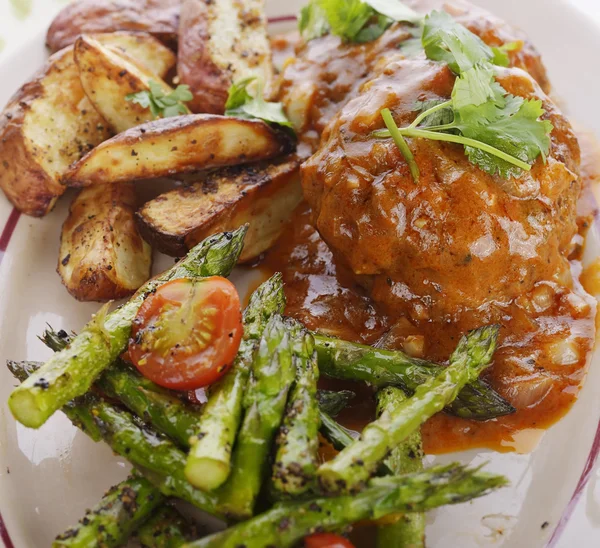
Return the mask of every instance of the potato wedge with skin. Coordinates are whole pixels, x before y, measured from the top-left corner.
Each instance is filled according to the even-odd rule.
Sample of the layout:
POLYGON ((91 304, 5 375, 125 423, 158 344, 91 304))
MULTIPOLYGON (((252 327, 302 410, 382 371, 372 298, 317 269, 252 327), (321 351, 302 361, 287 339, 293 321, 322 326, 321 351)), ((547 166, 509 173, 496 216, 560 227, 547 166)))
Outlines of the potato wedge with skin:
POLYGON ((45 42, 52 52, 56 51, 73 44, 79 35, 97 33, 112 33, 118 31, 142 31, 151 34, 164 43, 175 49, 177 45, 177 35, 181 0, 80 0, 67 6, 55 17, 48 30, 45 42))
POLYGON ((167 77, 172 68, 176 66, 176 56, 172 51, 151 35, 143 32, 123 32, 93 34, 88 35, 93 39, 108 47, 113 48, 120 54, 125 54, 139 65, 143 64, 143 68, 163 79, 167 77))
POLYGON ((118 53, 116 49, 104 46, 89 36, 83 35, 77 39, 74 45, 74 55, 79 71, 81 83, 88 98, 114 132, 119 133, 154 119, 153 115, 149 108, 145 108, 138 104, 127 100, 127 95, 149 89, 149 81, 153 81, 161 85, 163 89, 168 95, 173 89, 157 76, 137 65, 124 53, 118 53))
POLYGON ((20 212, 35 216, 43 216, 52 208, 56 200, 65 190, 59 180, 70 164, 76 161, 95 146, 112 136, 107 125, 88 100, 80 83, 78 70, 74 62, 72 47, 51 56, 43 68, 13 96, 0 116, 0 186, 8 198, 20 212))
POLYGON ((140 287, 150 276, 151 258, 151 248, 141 237, 135 224, 134 217, 136 202, 134 186, 130 183, 118 185, 89 187, 81 190, 72 202, 68 217, 62 227, 58 271, 66 288, 72 296, 81 301, 107 301, 128 296, 140 287))
POLYGON ((70 186, 84 186, 154 178, 207 169, 260 161, 291 152, 295 144, 290 134, 273 128, 261 121, 204 114, 199 114, 160 119, 138 126, 120 134, 103 143, 71 167, 63 178, 63 183, 70 186))
POLYGON ((264 0, 248 0, 241 2, 234 0, 183 0, 179 30, 179 41, 177 70, 181 83, 189 85, 195 99, 188 105, 193 112, 222 114, 228 94, 228 90, 233 81, 253 75, 259 76, 264 83, 264 89, 268 91, 273 80, 273 71, 270 44, 267 33, 267 22, 264 12, 264 0))
MULTIPOLYGON (((69 47, 50 57, 44 67, 14 95, 0 116, 0 186, 8 198, 20 211, 33 216, 43 216, 52 208, 56 200, 65 190, 59 181, 66 169, 96 145, 110 137, 112 133, 85 94, 79 76, 79 71, 74 60, 73 47, 69 47)), ((98 39, 104 44, 117 47, 119 51, 130 53, 145 62, 150 61, 162 72, 168 72, 174 59, 164 55, 165 48, 148 36, 124 33, 98 35, 98 39)))
POLYGON ((246 223, 250 225, 239 262, 246 262, 256 258, 275 242, 296 206, 302 201, 302 192, 298 176, 299 160, 294 156, 289 156, 276 161, 225 169, 209 175, 201 182, 172 190, 146 203, 135 215, 142 236, 160 251, 170 255, 181 256, 197 243, 214 232, 232 230, 246 223))

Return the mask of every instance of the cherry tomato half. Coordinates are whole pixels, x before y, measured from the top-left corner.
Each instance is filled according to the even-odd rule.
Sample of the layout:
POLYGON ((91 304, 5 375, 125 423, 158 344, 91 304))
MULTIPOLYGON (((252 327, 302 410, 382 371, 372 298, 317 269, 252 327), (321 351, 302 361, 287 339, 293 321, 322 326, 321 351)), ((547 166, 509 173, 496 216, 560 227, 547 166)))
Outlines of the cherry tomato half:
POLYGON ((243 332, 239 294, 231 282, 221 276, 199 279, 176 279, 161 286, 143 302, 134 320, 129 347, 129 354, 133 363, 144 376, 161 386, 179 390, 192 390, 212 384, 226 372, 238 350, 243 332))
POLYGON ((305 548, 354 548, 354 546, 347 538, 331 533, 317 533, 304 538, 305 548))

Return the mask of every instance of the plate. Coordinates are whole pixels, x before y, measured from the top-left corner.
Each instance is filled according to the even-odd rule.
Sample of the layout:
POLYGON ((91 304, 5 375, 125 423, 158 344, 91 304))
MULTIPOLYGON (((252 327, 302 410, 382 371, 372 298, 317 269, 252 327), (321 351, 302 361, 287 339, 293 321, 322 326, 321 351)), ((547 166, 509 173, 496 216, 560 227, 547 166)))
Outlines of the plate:
MULTIPOLYGON (((600 490, 596 486, 600 477, 594 465, 600 446, 600 352, 596 352, 580 397, 566 417, 546 432, 528 432, 528 441, 541 441, 530 454, 473 451, 427 459, 431 462, 459 461, 476 464, 488 461, 487 469, 507 475, 512 486, 476 501, 428 513, 428 547, 459 547, 504 546, 530 548, 546 546, 600 546, 600 490)), ((125 478, 129 467, 124 460, 114 456, 105 444, 94 444, 58 413, 36 432, 14 422, 5 404, 15 382, 5 368, 0 365, 0 536, 7 547, 49 547, 55 535, 77 521, 86 509, 96 503, 108 487, 125 478)), ((16 214, 4 198, 0 197, 0 276, 0 359, 47 359, 50 353, 37 338, 48 322, 56 328, 79 329, 99 306, 75 302, 65 291, 55 271, 60 227, 67 213, 68 199, 61 200, 56 210, 41 221, 16 214)), ((476 2, 523 28, 542 53, 556 93, 564 102, 570 118, 600 130, 600 111, 594 104, 600 78, 589 60, 593 52, 600 52, 600 29, 575 8, 559 0, 481 0, 476 2)), ((0 64, 0 104, 4 104, 21 83, 40 66, 45 57, 43 33, 37 33, 0 64)), ((268 16, 279 19, 297 12, 302 2, 267 0, 268 16)), ((600 255, 600 232, 596 226, 589 233, 584 262, 588 263, 600 255)), ((240 270, 233 276, 241 289, 249 287, 253 274, 240 270)), ((172 259, 162 257, 155 261, 155 270, 162 270, 172 259)), ((286 22, 275 23, 272 30, 282 30, 286 22)))

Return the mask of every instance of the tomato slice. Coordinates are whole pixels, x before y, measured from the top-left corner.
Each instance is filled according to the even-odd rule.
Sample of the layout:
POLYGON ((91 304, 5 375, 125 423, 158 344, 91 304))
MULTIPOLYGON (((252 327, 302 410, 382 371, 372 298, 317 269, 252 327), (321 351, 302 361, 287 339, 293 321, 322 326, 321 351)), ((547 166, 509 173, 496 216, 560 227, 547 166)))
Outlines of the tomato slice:
POLYGON ((317 533, 304 538, 305 548, 354 548, 354 546, 347 538, 331 533, 317 533))
POLYGON ((133 322, 131 338, 129 342, 129 354, 132 361, 142 374, 160 386, 180 390, 193 390, 212 384, 226 372, 237 353, 243 332, 240 299, 234 285, 225 278, 215 276, 201 279, 177 279, 160 286, 154 294, 149 295, 141 306, 133 322))

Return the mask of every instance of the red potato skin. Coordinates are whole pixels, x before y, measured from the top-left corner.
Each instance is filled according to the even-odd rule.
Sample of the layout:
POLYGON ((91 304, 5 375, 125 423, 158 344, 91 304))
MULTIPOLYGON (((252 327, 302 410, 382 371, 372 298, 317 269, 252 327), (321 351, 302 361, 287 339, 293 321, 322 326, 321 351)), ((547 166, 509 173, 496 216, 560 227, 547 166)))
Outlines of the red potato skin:
POLYGON ((189 85, 195 99, 186 105, 195 113, 202 113, 223 114, 225 105, 228 95, 228 89, 231 84, 231 75, 216 65, 212 60, 207 46, 209 42, 208 19, 209 14, 207 4, 202 0, 182 0, 180 21, 177 70, 181 83, 189 85))
POLYGON ((65 7, 53 21, 48 30, 46 38, 46 43, 49 49, 54 52, 74 43, 79 35, 123 31, 143 31, 153 35, 161 41, 173 49, 177 49, 177 34, 179 23, 179 15, 181 0, 80 0, 65 7))

